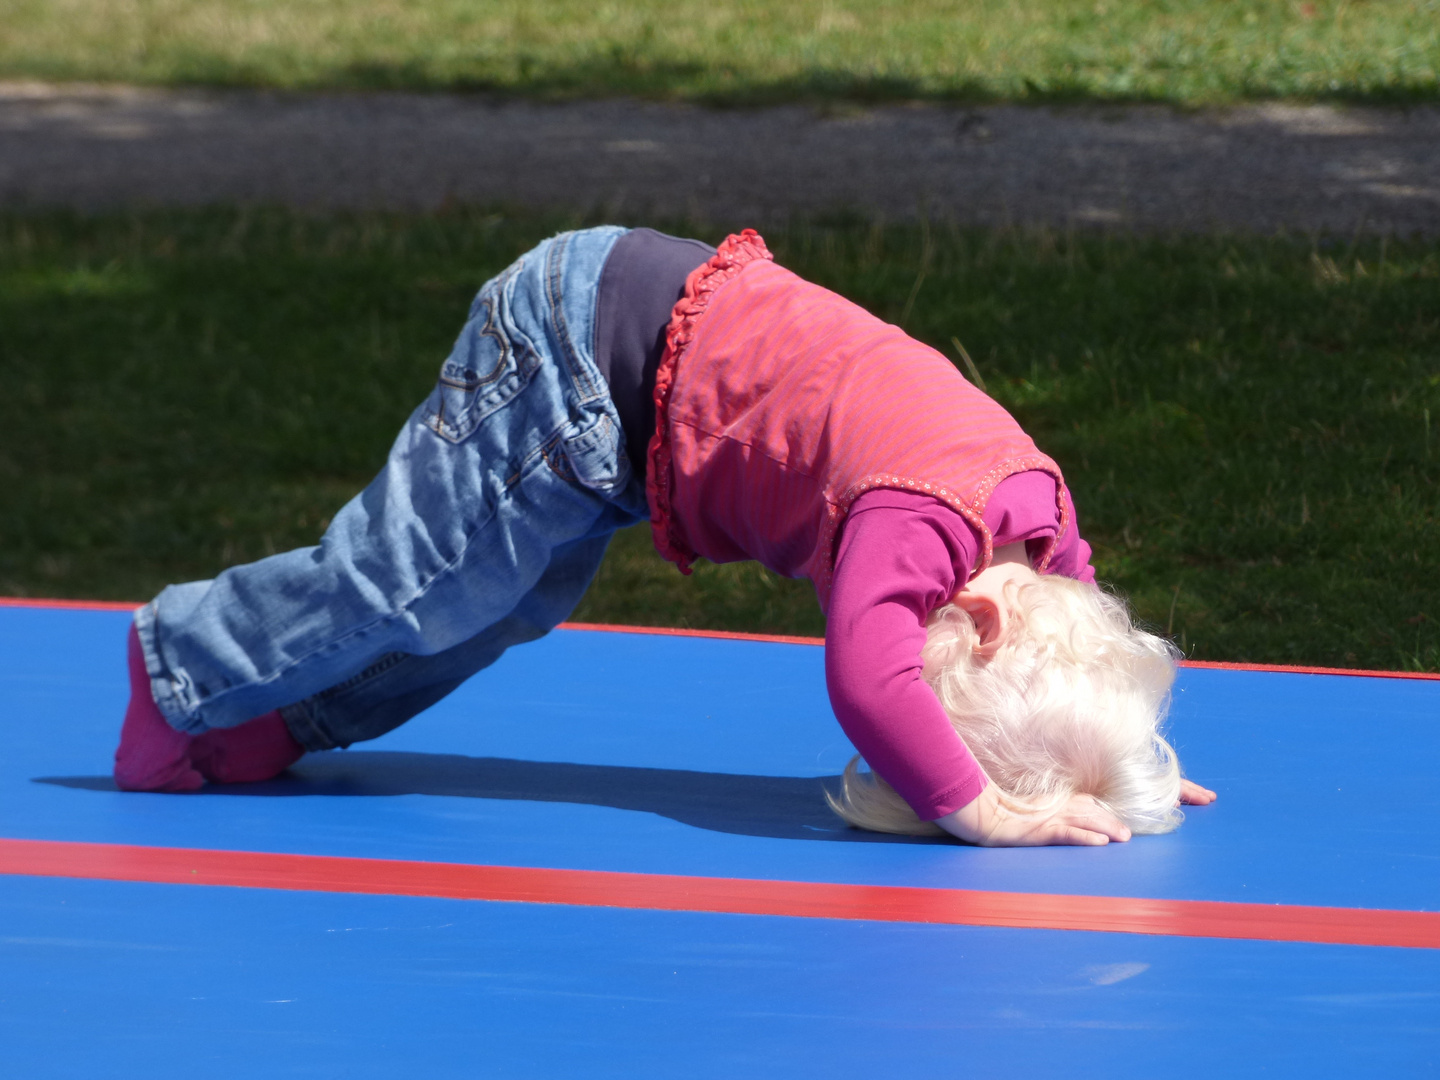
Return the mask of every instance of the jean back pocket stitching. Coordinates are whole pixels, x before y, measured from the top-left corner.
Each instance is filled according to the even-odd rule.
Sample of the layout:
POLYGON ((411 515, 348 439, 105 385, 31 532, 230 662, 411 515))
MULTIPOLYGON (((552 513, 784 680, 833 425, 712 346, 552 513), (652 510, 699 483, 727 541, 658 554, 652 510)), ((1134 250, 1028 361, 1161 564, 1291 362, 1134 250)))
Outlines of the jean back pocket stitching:
POLYGON ((513 343, 501 323, 499 310, 505 298, 504 290, 517 275, 524 261, 517 261, 489 286, 477 300, 469 323, 473 323, 480 309, 484 308, 484 323, 476 333, 478 338, 493 337, 500 354, 493 368, 483 376, 469 368, 459 368, 462 377, 456 377, 448 360, 442 368, 437 387, 460 391, 466 398, 454 418, 446 415, 446 397, 440 392, 436 408, 427 411, 425 422, 436 434, 453 442, 465 441, 486 416, 505 404, 506 399, 489 403, 489 408, 482 408, 481 395, 500 384, 508 376, 513 376, 514 385, 510 398, 522 389, 535 367, 534 358, 529 358, 523 342, 513 343))

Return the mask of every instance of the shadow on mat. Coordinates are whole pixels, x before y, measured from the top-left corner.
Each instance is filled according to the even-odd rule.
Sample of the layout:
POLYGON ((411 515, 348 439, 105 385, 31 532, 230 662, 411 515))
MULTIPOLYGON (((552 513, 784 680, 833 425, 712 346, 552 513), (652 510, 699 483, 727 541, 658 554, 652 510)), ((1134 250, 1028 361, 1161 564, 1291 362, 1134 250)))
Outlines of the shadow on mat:
MULTIPOLYGON (((313 755, 280 777, 263 783, 209 786, 192 796, 258 797, 427 795, 594 805, 657 814, 691 826, 717 832, 781 839, 895 843, 949 843, 945 838, 891 836, 848 828, 826 807, 824 792, 839 788, 839 777, 809 778, 760 776, 409 752, 351 751, 313 755)), ((115 791, 110 777, 42 777, 34 782, 84 790, 115 791)))

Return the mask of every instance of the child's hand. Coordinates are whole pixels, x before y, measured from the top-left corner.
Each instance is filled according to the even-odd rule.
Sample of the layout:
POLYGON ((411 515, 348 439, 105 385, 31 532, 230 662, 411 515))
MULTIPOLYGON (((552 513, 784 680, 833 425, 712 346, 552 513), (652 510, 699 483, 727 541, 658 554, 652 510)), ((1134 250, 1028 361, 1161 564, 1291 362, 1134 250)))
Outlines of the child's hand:
POLYGON ((1000 793, 993 781, 967 806, 936 821, 945 830, 965 841, 982 846, 1103 845, 1113 841, 1128 841, 1132 833, 1123 823, 1089 795, 1078 794, 1056 809, 1039 813, 1021 809, 1000 793))
POLYGON ((1218 797, 1216 793, 1189 780, 1182 779, 1180 796, 1176 805, 1184 804, 1195 805, 1208 805, 1218 797))

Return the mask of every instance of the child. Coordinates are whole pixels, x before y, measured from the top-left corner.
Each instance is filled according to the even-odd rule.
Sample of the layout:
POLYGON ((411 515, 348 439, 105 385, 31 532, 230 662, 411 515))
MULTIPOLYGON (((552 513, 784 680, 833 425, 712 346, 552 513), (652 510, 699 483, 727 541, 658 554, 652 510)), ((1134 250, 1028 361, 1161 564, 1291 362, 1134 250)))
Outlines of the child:
POLYGON ((717 249, 653 232, 609 227, 556 235, 483 286, 435 389, 402 430, 379 477, 338 513, 319 545, 229 569, 213 580, 170 587, 137 612, 129 640, 132 695, 115 761, 116 784, 128 790, 180 791, 274 776, 304 754, 377 737, 425 709, 515 644, 541 637, 569 614, 594 574, 613 531, 649 517, 658 550, 685 571, 698 554, 717 562, 756 558, 779 574, 810 577, 827 616, 827 682, 837 717, 874 772, 849 769, 834 808, 858 826, 899 832, 944 831, 976 844, 1104 843, 1177 824, 1176 799, 1207 803, 1214 794, 1181 782, 1174 754, 1158 733, 1174 671, 1171 646, 1132 627, 1122 604, 1097 590, 1060 471, 997 404, 967 383, 943 357, 835 295, 778 268, 754 231, 730 237, 717 249))

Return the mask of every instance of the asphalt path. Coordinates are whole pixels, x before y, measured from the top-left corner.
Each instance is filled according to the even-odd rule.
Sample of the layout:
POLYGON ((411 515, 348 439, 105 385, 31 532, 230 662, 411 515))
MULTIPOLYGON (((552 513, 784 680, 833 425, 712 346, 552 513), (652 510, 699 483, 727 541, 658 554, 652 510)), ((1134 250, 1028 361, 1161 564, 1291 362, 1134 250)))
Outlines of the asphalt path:
POLYGON ((965 223, 1109 227, 1140 230, 1316 231, 1440 235, 1440 107, 1388 110, 1269 104, 1191 113, 1160 107, 1071 108, 912 106, 725 110, 620 99, 553 104, 445 94, 292 94, 0 82, 0 206, 104 207, 242 202, 325 208, 428 209, 455 202, 581 209, 623 220, 685 218, 738 225, 846 209, 894 220, 924 214, 965 223))

